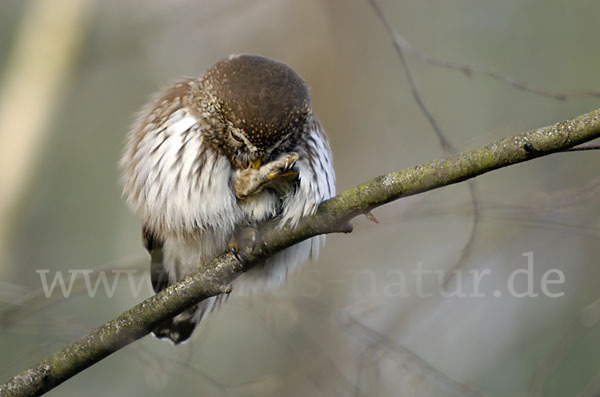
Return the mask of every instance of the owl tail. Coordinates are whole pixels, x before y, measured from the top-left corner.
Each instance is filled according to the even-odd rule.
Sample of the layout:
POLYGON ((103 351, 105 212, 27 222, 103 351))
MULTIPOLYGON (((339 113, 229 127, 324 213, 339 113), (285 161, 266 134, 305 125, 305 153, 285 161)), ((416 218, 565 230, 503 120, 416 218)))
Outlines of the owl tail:
POLYGON ((220 295, 206 299, 190 308, 171 319, 166 320, 153 329, 152 334, 159 339, 167 339, 171 341, 175 344, 179 344, 184 342, 189 339, 195 328, 201 319, 214 311, 225 299, 227 295, 220 295))
MULTIPOLYGON (((186 341, 190 337, 199 321, 205 316, 213 312, 226 299, 227 295, 223 294, 206 299, 199 303, 189 308, 173 318, 165 320, 152 330, 153 335, 159 339, 166 339, 171 341, 175 344, 179 344, 186 341)), ((171 284, 168 273, 164 265, 164 261, 163 248, 164 242, 153 233, 151 229, 144 225, 142 234, 144 245, 151 257, 151 280, 154 291, 157 293, 166 288, 171 284)), ((176 263, 169 267, 173 269, 176 274, 183 274, 176 263)))
POLYGON ((196 310, 196 305, 173 318, 166 320, 153 329, 152 334, 159 339, 169 339, 175 344, 181 343, 187 340, 191 335, 197 324, 194 320, 194 314, 196 310))

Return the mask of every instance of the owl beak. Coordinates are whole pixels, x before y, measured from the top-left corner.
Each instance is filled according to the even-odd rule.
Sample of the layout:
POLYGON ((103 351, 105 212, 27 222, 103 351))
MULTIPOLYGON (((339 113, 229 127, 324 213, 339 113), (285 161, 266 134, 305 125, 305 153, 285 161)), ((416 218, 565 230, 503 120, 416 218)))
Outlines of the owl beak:
POLYGON ((262 160, 259 158, 251 162, 251 167, 255 169, 259 169, 262 163, 262 160))

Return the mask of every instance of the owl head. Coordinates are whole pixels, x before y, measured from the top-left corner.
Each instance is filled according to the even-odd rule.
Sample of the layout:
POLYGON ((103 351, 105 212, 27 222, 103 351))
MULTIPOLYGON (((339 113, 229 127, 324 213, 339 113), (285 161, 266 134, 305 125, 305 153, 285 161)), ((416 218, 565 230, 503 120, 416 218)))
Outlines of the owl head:
POLYGON ((311 117, 311 107, 308 87, 304 81, 297 73, 284 63, 256 55, 235 55, 220 61, 205 73, 200 80, 200 86, 204 92, 205 103, 200 107, 203 111, 202 117, 213 127, 203 133, 220 151, 227 155, 236 168, 258 167, 262 164, 275 158, 280 154, 293 149, 306 131, 311 117))

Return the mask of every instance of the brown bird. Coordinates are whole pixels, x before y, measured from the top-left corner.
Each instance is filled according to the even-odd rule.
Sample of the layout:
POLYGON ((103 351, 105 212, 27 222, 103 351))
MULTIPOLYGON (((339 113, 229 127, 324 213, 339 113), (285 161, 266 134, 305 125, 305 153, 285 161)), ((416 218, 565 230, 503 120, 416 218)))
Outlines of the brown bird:
MULTIPOLYGON (((313 214, 319 203, 335 194, 335 181, 330 148, 324 131, 312 112, 309 91, 303 79, 284 63, 254 55, 236 55, 220 61, 199 78, 185 79, 165 89, 145 107, 129 134, 121 164, 124 194, 131 209, 143 220, 143 242, 151 257, 151 274, 154 291, 159 291, 193 273, 199 266, 231 248, 237 250, 236 236, 260 222, 274 218, 282 225, 295 225, 302 216, 313 214)), ((234 294, 246 294, 279 286, 289 270, 311 257, 315 258, 325 237, 315 237, 280 252, 237 278, 232 285, 234 294)), ((153 332, 159 338, 167 338, 177 344, 188 339, 199 320, 214 309, 224 295, 206 300, 159 325, 153 332)))

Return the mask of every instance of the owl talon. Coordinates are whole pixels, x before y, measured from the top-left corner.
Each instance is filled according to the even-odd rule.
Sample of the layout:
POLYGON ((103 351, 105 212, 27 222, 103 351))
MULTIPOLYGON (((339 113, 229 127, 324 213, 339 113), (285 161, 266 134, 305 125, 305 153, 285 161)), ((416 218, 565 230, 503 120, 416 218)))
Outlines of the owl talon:
POLYGON ((262 165, 257 169, 253 166, 242 170, 238 170, 233 180, 232 186, 235 194, 238 200, 243 200, 253 194, 261 192, 264 187, 277 181, 281 180, 285 183, 289 182, 284 178, 297 178, 299 171, 296 167, 297 161, 299 157, 297 153, 292 153, 280 157, 273 161, 262 165))
POLYGON ((230 251, 240 264, 244 264, 246 263, 241 257, 239 253, 239 250, 236 245, 236 247, 230 247, 230 251))
POLYGON ((234 238, 228 242, 228 246, 229 250, 238 261, 239 263, 244 264, 245 262, 241 257, 239 247, 237 242, 234 238))
POLYGON ((292 176, 298 176, 298 169, 296 168, 296 164, 299 157, 297 153, 293 153, 288 156, 282 159, 282 160, 286 162, 284 165, 269 172, 266 176, 266 180, 272 180, 276 178, 292 176))
POLYGON ((266 176, 267 180, 272 180, 278 178, 292 176, 296 176, 298 175, 298 171, 294 169, 289 169, 291 170, 281 170, 273 171, 266 176))
POLYGON ((240 247, 243 249, 247 247, 252 252, 255 250, 258 240, 259 235, 258 230, 252 227, 246 227, 241 230, 229 241, 228 246, 230 251, 238 261, 242 264, 246 264, 248 262, 241 256, 240 247))
POLYGON ((292 170, 293 168, 294 170, 297 160, 297 155, 296 158, 294 158, 292 162, 289 164, 288 169, 292 170))

